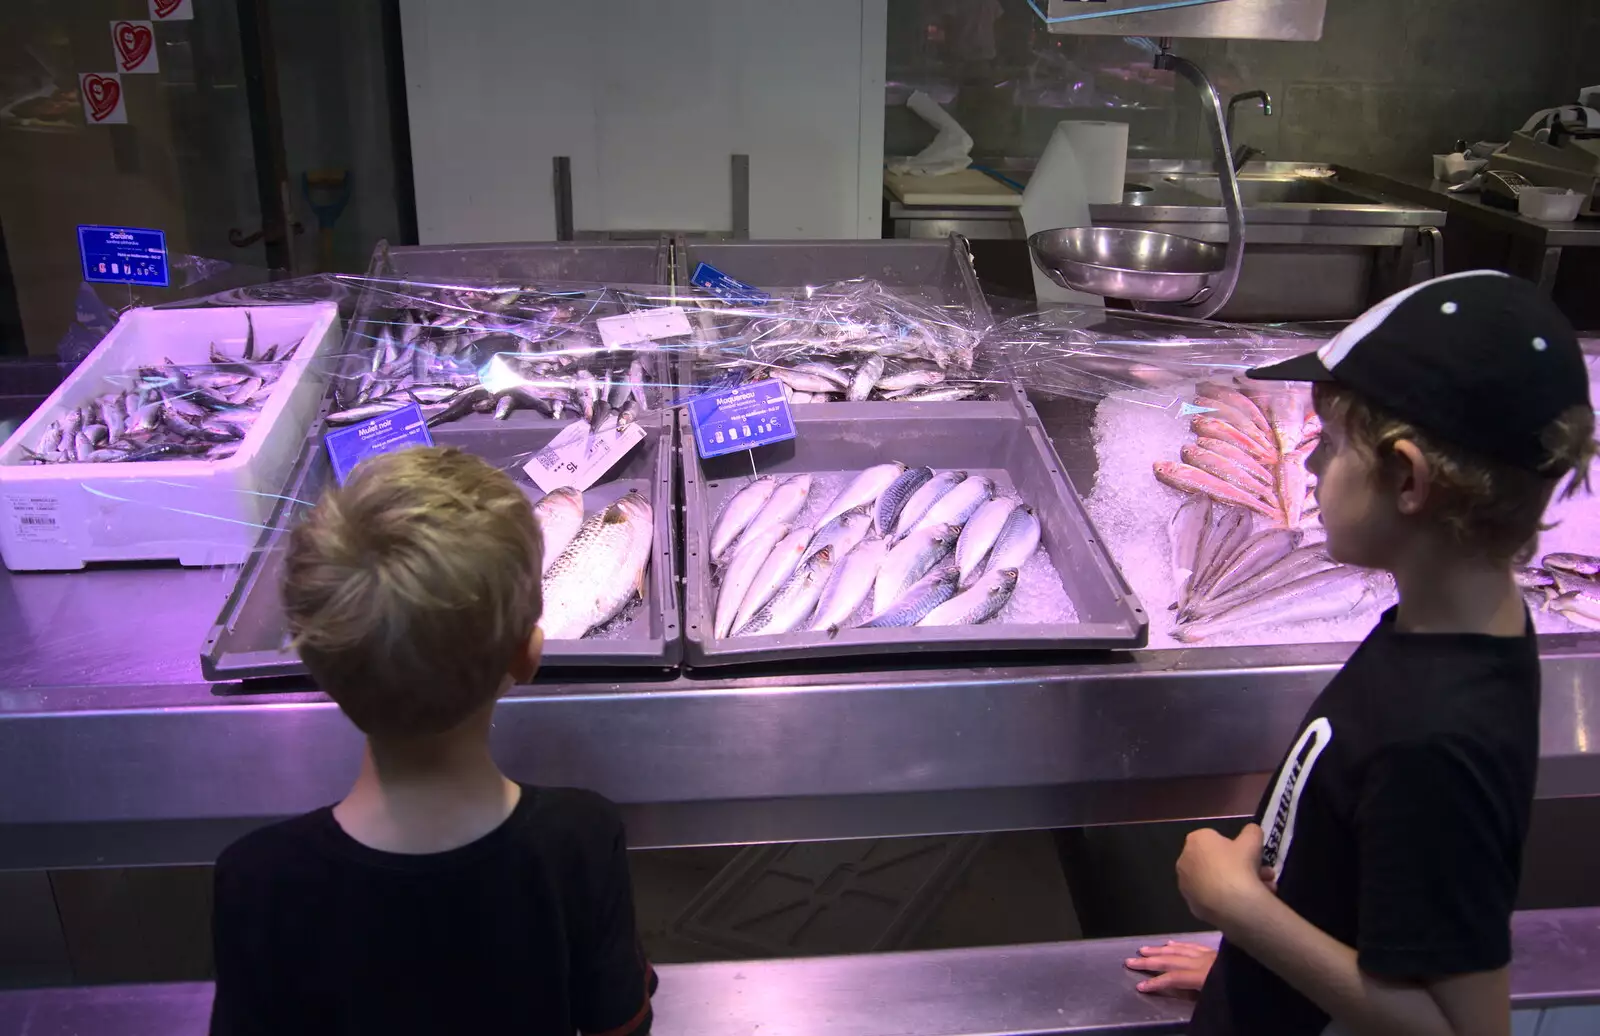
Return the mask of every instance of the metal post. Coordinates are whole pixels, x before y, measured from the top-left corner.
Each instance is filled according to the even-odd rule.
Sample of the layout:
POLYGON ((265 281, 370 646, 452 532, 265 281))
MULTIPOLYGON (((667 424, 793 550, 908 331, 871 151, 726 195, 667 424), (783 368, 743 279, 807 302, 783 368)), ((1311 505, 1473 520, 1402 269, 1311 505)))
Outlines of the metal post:
POLYGON ((739 240, 746 240, 750 238, 750 156, 746 154, 732 154, 731 160, 732 228, 732 237, 739 240))
POLYGON ((575 239, 571 170, 571 161, 569 156, 554 156, 552 160, 553 166, 553 191, 555 210, 555 231, 556 241, 571 241, 575 239))

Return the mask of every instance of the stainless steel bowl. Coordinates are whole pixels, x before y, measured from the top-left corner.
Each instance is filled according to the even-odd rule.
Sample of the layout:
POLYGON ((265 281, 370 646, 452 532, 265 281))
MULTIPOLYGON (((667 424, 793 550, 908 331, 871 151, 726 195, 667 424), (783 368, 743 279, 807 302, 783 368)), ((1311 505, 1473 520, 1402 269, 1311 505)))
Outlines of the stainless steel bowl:
POLYGON ((1098 227, 1082 227, 1043 231, 1029 237, 1029 248, 1035 262, 1056 283, 1069 289, 1114 298, 1151 302, 1184 303, 1196 298, 1224 268, 1226 251, 1223 247, 1182 236, 1149 231, 1098 227))

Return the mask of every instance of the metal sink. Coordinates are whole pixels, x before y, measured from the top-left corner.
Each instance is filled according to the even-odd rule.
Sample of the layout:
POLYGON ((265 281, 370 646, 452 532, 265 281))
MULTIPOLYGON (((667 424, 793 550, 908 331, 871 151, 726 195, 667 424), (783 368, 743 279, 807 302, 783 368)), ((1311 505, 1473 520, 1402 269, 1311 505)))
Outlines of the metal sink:
MULTIPOLYGON (((1312 176, 1240 176, 1239 181, 1241 199, 1246 206, 1290 204, 1311 205, 1356 205, 1390 208, 1391 203, 1339 184, 1331 174, 1312 176)), ((1212 202, 1221 200, 1221 183, 1216 175, 1175 175, 1161 178, 1164 183, 1212 202)))

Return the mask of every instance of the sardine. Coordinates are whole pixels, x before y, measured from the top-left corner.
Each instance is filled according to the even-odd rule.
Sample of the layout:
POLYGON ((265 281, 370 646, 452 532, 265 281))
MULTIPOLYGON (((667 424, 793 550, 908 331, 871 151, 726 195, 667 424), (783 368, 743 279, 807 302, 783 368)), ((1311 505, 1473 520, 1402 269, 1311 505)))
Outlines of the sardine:
POLYGON ((922 485, 907 499, 898 516, 892 538, 897 539, 902 538, 920 522, 934 504, 967 478, 966 471, 945 471, 936 474, 922 485))
POLYGON ((832 577, 823 591, 810 626, 813 631, 827 630, 835 634, 867 599, 873 588, 878 574, 890 549, 890 542, 881 538, 862 542, 835 565, 832 577))
POLYGON ((1201 565, 1192 582, 1192 597, 1204 597, 1210 593, 1212 583, 1221 570, 1245 544, 1251 535, 1251 520, 1248 512, 1239 508, 1215 505, 1212 510, 1212 520, 1202 550, 1201 565))
POLYGON ((631 492, 610 506, 590 517, 544 577, 543 594, 545 609, 539 625, 551 640, 576 639, 616 617, 641 590, 653 542, 653 509, 639 492, 631 492))
POLYGON ((814 478, 806 473, 785 478, 778 484, 771 497, 749 524, 745 534, 750 535, 772 524, 792 524, 805 507, 814 478))
POLYGON ((757 535, 741 541, 734 551, 721 580, 714 617, 714 636, 720 639, 728 636, 732 629, 741 604, 773 550, 791 531, 787 524, 778 524, 767 528, 757 535))
POLYGON ((1562 572, 1592 578, 1600 577, 1600 557, 1574 553, 1550 553, 1541 558, 1541 567, 1552 572, 1562 572))
POLYGON ((825 547, 832 547, 834 559, 841 559, 847 554, 870 533, 872 526, 871 508, 866 503, 840 515, 819 528, 807 551, 807 556, 825 547))
POLYGON ((754 479, 736 492, 725 504, 715 523, 711 536, 710 547, 712 560, 720 564, 749 524, 767 504, 777 487, 777 481, 772 475, 763 475, 754 479))
POLYGON ((883 375, 886 361, 882 355, 874 355, 868 357, 859 364, 855 373, 850 382, 847 397, 850 401, 864 401, 869 399, 878 381, 883 375))
POLYGON ((946 379, 946 374, 938 369, 913 368, 907 370, 886 374, 879 379, 876 387, 878 391, 886 393, 909 389, 929 388, 942 384, 946 379))
POLYGON ((1252 577, 1282 560, 1299 546, 1300 535, 1297 531, 1276 529, 1253 535, 1229 560, 1220 565, 1206 592, 1211 595, 1220 595, 1242 584, 1252 577))
POLYGON ((956 593, 959 580, 959 569, 954 564, 936 567, 920 579, 887 607, 862 624, 860 628, 889 628, 915 626, 941 605, 950 600, 956 593))
POLYGON ((981 624, 998 615, 1014 594, 1019 577, 1019 571, 1013 568, 995 570, 986 574, 971 587, 934 608, 917 624, 923 626, 945 626, 981 624))
POLYGON ((774 635, 790 632, 801 627, 811 616, 835 566, 834 553, 831 547, 823 547, 803 562, 775 596, 738 631, 737 636, 774 635))
POLYGON ((841 491, 823 511, 818 524, 823 527, 844 512, 863 505, 874 506, 882 494, 906 469, 904 465, 894 461, 866 469, 841 491))
MULTIPOLYGON (((959 528, 952 525, 928 525, 913 531, 892 548, 883 563, 874 586, 873 599, 873 615, 881 615, 913 584, 950 553, 959 535, 959 528)), ((955 571, 959 580, 959 569, 955 571)))
POLYGON ((547 574, 561 554, 577 535, 584 522, 584 505, 582 493, 571 487, 560 487, 546 494, 533 504, 532 509, 540 531, 542 551, 541 560, 541 575, 547 574))
POLYGON ((880 537, 888 537, 895 527, 900 513, 913 494, 925 483, 933 478, 933 469, 924 466, 905 470, 886 487, 878 498, 875 511, 875 530, 880 537))
POLYGON ((975 386, 967 385, 959 386, 944 386, 910 394, 899 398, 906 402, 950 402, 971 398, 977 395, 979 390, 975 386))
POLYGON ((1341 566, 1330 558, 1322 545, 1301 547, 1277 563, 1251 577, 1225 593, 1209 597, 1192 599, 1188 606, 1180 612, 1179 620, 1185 622, 1217 615, 1279 587, 1314 574, 1341 566))
POLYGON ((1177 587, 1177 606, 1181 608, 1187 603, 1198 564, 1199 553, 1210 524, 1212 505, 1209 497, 1197 494, 1186 497, 1175 512, 1167 527, 1171 551, 1174 580, 1177 587))
MULTIPOLYGON (((811 527, 802 526, 794 528, 772 549, 752 580, 748 590, 739 604, 731 628, 736 631, 742 629, 751 619, 782 587, 797 569, 813 534, 811 527)), ((752 529, 747 535, 754 542, 763 537, 765 530, 752 529)))
POLYGON ((1515 582, 1522 589, 1541 589, 1556 586, 1554 575, 1542 568, 1534 567, 1524 567, 1517 569, 1514 573, 1515 582))
POLYGON ((1304 577, 1261 594, 1235 607, 1177 628, 1173 635, 1189 644, 1217 634, 1269 623, 1286 624, 1345 617, 1354 613, 1373 593, 1365 574, 1356 569, 1342 566, 1304 577))
POLYGON ((1017 508, 1009 515, 983 568, 983 573, 1009 568, 1021 569, 1038 548, 1041 541, 1042 531, 1038 517, 1030 505, 1017 508))
POLYGON ((1012 512, 1021 504, 1013 497, 998 497, 982 504, 963 527, 956 548, 956 559, 960 574, 960 586, 964 589, 975 581, 1012 512))
POLYGON ((844 387, 825 377, 813 372, 777 367, 773 367, 770 372, 772 377, 797 392, 818 393, 828 393, 844 387))
POLYGON ((1559 594, 1548 601, 1547 608, 1562 615, 1571 622, 1589 629, 1600 630, 1600 591, 1592 590, 1574 590, 1559 594))

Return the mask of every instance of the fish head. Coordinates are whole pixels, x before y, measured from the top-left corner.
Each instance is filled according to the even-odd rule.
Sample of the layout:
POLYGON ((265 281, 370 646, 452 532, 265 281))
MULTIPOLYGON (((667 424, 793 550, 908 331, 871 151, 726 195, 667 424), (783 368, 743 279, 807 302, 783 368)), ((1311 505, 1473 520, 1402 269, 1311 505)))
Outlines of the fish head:
POLYGON ((649 521, 652 515, 652 509, 644 496, 637 491, 631 491, 607 509, 605 519, 607 523, 617 523, 629 521, 649 521))
POLYGON ((948 523, 933 528, 933 537, 935 542, 946 548, 954 545, 959 538, 963 526, 948 523))
POLYGON ((1010 594, 1016 587, 1020 574, 1019 570, 1014 567, 1000 571, 995 587, 991 590, 991 594, 1010 594))

